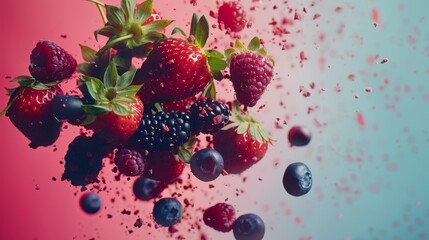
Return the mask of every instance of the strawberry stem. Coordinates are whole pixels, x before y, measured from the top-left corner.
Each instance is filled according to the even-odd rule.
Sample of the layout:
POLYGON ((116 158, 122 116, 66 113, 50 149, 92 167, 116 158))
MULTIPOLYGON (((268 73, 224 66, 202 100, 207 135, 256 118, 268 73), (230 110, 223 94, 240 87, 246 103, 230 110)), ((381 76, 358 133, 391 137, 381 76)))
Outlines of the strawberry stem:
POLYGON ((97 56, 101 56, 105 51, 111 48, 117 44, 123 41, 130 39, 134 37, 134 34, 129 34, 115 39, 111 41, 107 42, 107 44, 100 49, 97 53, 97 56))
POLYGON ((105 4, 96 0, 85 0, 91 2, 95 4, 96 4, 98 10, 102 18, 104 26, 107 22, 107 18, 102 8, 105 7, 105 4))

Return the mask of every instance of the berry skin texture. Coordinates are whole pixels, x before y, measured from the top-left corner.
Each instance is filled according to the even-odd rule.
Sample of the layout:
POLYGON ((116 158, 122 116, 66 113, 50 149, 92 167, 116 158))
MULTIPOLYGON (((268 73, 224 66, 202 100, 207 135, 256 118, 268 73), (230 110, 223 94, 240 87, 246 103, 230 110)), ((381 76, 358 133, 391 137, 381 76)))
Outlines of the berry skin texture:
POLYGON ((53 115, 52 107, 51 104, 56 95, 63 95, 63 92, 59 86, 53 86, 45 90, 38 90, 31 88, 19 87, 11 97, 11 99, 15 97, 16 94, 19 94, 6 113, 15 127, 19 129, 30 141, 30 148, 36 148, 42 146, 48 146, 53 144, 58 138, 61 130, 62 124, 61 122, 57 121, 53 115))
POLYGON ((32 51, 30 58, 31 63, 29 67, 29 70, 32 76, 42 83, 51 82, 57 80, 62 80, 70 78, 76 69, 77 63, 75 59, 67 52, 62 48, 50 41, 39 41, 36 46, 32 51))
POLYGON ((311 133, 307 128, 299 126, 293 126, 289 131, 288 135, 288 139, 291 145, 294 146, 304 146, 308 145, 311 139, 311 133))
POLYGON ((236 132, 236 128, 232 128, 224 131, 223 130, 213 136, 214 149, 216 149, 222 156, 224 160, 224 167, 225 171, 231 174, 239 174, 246 170, 262 159, 265 155, 268 148, 268 141, 258 142, 255 138, 251 137, 248 131, 243 134, 239 134, 236 132))
POLYGON ((171 226, 179 222, 182 216, 183 210, 181 203, 177 200, 173 198, 162 198, 155 203, 153 210, 153 216, 155 220, 156 223, 162 226, 167 227, 171 226))
POLYGON ((216 150, 208 148, 200 150, 194 154, 191 158, 190 163, 191 170, 194 176, 200 180, 206 182, 212 181, 216 179, 222 172, 224 168, 224 161, 221 155, 216 150))
POLYGON ((114 161, 116 165, 121 173, 127 176, 136 176, 141 175, 144 171, 146 163, 141 153, 135 150, 126 148, 124 147, 120 147, 122 148, 119 148, 115 155, 114 161))
POLYGON ((291 195, 297 197, 307 194, 311 190, 312 186, 312 175, 310 170, 305 164, 300 162, 296 162, 289 165, 286 169, 283 178, 283 185, 286 191, 291 195))
POLYGON ((199 48, 190 44, 183 40, 170 38, 161 41, 155 45, 152 51, 138 71, 134 80, 136 84, 144 84, 138 94, 144 103, 167 102, 184 99, 193 96, 202 91, 211 79, 211 76, 206 57, 199 48))
POLYGON ((207 134, 215 134, 227 124, 229 120, 230 113, 229 109, 227 105, 215 100, 209 98, 205 100, 199 100, 192 104, 190 109, 191 113, 191 125, 193 129, 193 132, 197 133, 201 132, 207 134))
POLYGON ((146 201, 159 197, 161 193, 167 186, 167 185, 159 181, 148 178, 142 177, 140 177, 134 182, 133 187, 133 192, 134 194, 138 199, 146 201))
POLYGON ((265 225, 263 221, 258 215, 250 213, 251 214, 245 214, 239 217, 234 223, 233 230, 234 236, 236 240, 262 240, 264 236, 265 232, 265 225))
POLYGON ((224 232, 228 232, 232 229, 234 221, 235 221, 235 211, 234 207, 228 204, 224 203, 217 203, 217 204, 206 209, 203 215, 203 220, 206 225, 218 231, 224 232))
POLYGON ((190 119, 189 114, 182 112, 177 112, 172 111, 168 112, 159 112, 155 114, 145 114, 143 117, 139 127, 133 137, 133 142, 137 143, 142 148, 150 151, 153 150, 170 150, 174 147, 183 145, 185 143, 189 140, 191 133, 190 119))
POLYGON ((219 8, 218 13, 218 21, 222 30, 223 27, 231 32, 239 32, 243 30, 246 25, 247 21, 246 18, 246 14, 243 7, 239 2, 235 1, 230 1, 232 2, 226 2, 219 8))
POLYGON ((100 209, 102 204, 101 200, 98 194, 91 192, 92 193, 87 193, 83 195, 80 199, 80 205, 83 211, 89 214, 93 214, 97 213, 100 209))
POLYGON ((52 105, 53 113, 56 118, 60 120, 65 120, 74 125, 79 125, 86 118, 86 114, 81 107, 83 103, 82 99, 77 96, 72 96, 58 95, 53 98, 52 105))
POLYGON ((184 162, 176 160, 172 152, 168 151, 160 151, 158 152, 153 152, 146 156, 147 162, 147 166, 143 175, 141 176, 145 177, 160 181, 164 183, 169 184, 175 182, 179 178, 183 171, 186 165, 184 162))
POLYGON ((267 86, 270 82, 273 76, 273 63, 265 58, 264 56, 251 52, 246 52, 233 55, 230 64, 230 71, 231 79, 238 101, 242 104, 249 107, 254 107, 266 89, 267 86))

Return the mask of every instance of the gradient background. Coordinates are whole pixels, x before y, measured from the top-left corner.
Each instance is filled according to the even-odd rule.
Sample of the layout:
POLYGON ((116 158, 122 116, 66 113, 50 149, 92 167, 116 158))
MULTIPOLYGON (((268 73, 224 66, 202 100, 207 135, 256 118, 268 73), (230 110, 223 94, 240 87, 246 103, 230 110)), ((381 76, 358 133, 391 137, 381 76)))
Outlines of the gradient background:
MULTIPOLYGON (((213 183, 215 188, 209 189, 207 184, 190 177, 196 188, 192 192, 179 186, 171 186, 164 196, 177 192, 183 193, 179 200, 188 199, 192 205, 185 210, 188 214, 177 227, 180 231, 171 236, 165 228, 155 229, 150 214, 153 204, 134 200, 131 191, 132 182, 125 179, 115 183, 109 162, 101 175, 106 181, 106 191, 101 192, 104 208, 94 216, 85 215, 78 206, 80 190, 60 180, 64 167, 59 162, 63 159, 69 143, 80 130, 74 127, 65 129, 55 146, 33 150, 28 147, 28 140, 4 117, 0 117, 2 161, 0 179, 1 198, 0 203, 0 239, 12 240, 17 239, 176 239, 180 235, 188 239, 199 239, 202 232, 210 239, 233 239, 232 233, 219 233, 200 223, 203 208, 225 200, 236 207, 237 215, 249 212, 257 213, 264 219, 266 226, 266 239, 330 240, 341 239, 429 239, 428 141, 429 61, 429 25, 427 17, 428 1, 383 0, 349 1, 320 0, 314 1, 289 1, 243 0, 253 27, 244 30, 240 35, 245 41, 256 33, 265 40, 268 51, 276 61, 276 77, 258 106, 265 105, 257 114, 276 141, 262 161, 240 176, 225 176, 213 183), (299 198, 290 197, 284 190, 281 181, 285 166, 296 161, 305 162, 313 172, 314 185, 311 193, 299 198), (304 125, 313 132, 313 139, 306 148, 290 148, 286 140, 288 129, 294 125, 304 125), (132 227, 138 216, 145 222, 142 228, 132 227), (125 209, 139 212, 130 216, 120 213, 125 209), (380 64, 382 58, 390 59, 386 64, 380 64), (310 92, 310 97, 304 97, 302 92, 310 92), (273 34, 273 27, 278 27, 277 34, 273 34)), ((102 25, 97 10, 92 4, 78 0, 28 0, 2 2, 1 26, 0 87, 14 87, 7 77, 28 74, 29 54, 39 39, 49 39, 68 50, 81 62, 78 44, 83 43, 98 47, 91 32, 102 25)), ((216 10, 216 2, 209 0, 198 0, 195 6, 189 1, 156 0, 154 6, 164 17, 177 20, 173 25, 185 28, 193 12, 209 15, 209 10, 216 10)), ((217 29, 212 31, 212 40, 216 37, 220 48, 234 40, 217 29)), ((5 106, 8 99, 2 95, 0 105, 5 106)), ((211 25, 216 23, 215 19, 209 18, 211 25)), ((120 1, 106 1, 118 5, 120 1)))

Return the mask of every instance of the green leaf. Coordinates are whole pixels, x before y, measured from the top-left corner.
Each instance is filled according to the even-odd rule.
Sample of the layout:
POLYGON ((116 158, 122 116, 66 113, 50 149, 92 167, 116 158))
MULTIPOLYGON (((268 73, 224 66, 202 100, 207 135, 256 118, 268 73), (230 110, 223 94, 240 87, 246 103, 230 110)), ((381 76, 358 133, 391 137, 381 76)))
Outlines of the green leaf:
POLYGON ((26 76, 22 75, 24 76, 19 76, 14 78, 14 79, 11 80, 11 82, 18 82, 18 83, 22 81, 29 81, 30 79, 34 79, 33 78, 29 76, 26 76))
POLYGON ((222 128, 222 130, 228 130, 239 126, 241 124, 238 122, 233 122, 229 124, 222 128))
POLYGON ((178 33, 185 37, 185 38, 187 37, 186 34, 181 28, 175 27, 172 32, 171 35, 177 34, 178 33))
POLYGON ((132 52, 131 50, 127 50, 123 49, 125 50, 118 51, 116 55, 113 58, 113 62, 116 64, 117 68, 117 69, 127 71, 129 68, 131 64, 132 58, 132 52))
POLYGON ((235 43, 235 46, 239 51, 244 52, 246 51, 246 48, 241 41, 237 39, 235 43))
POLYGON ((115 26, 119 26, 123 24, 125 21, 125 17, 123 11, 119 8, 115 6, 107 5, 105 5, 107 16, 108 21, 111 25, 115 26))
POLYGON ((206 16, 202 16, 199 20, 197 24, 196 31, 194 36, 196 41, 196 44, 201 48, 203 48, 205 45, 207 41, 209 34, 209 26, 206 18, 204 17, 206 16))
MULTIPOLYGON (((22 78, 18 80, 17 81, 20 86, 28 87, 29 86, 35 83, 37 81, 34 78, 30 77, 28 78, 22 78)), ((14 81, 16 79, 15 77, 14 81)))
POLYGON ((77 72, 78 72, 85 75, 90 75, 92 71, 92 65, 88 63, 82 63, 77 66, 77 72))
POLYGON ((146 1, 142 3, 137 6, 136 15, 136 19, 140 24, 143 23, 151 16, 152 12, 152 0, 146 0, 146 1))
POLYGON ((213 80, 209 82, 206 86, 203 92, 202 96, 206 97, 207 98, 211 98, 216 99, 216 90, 214 81, 213 80))
POLYGON ((87 115, 87 117, 85 119, 80 125, 84 126, 88 125, 92 123, 96 120, 96 116, 92 115, 87 115))
POLYGON ((257 140, 257 141, 261 143, 262 142, 262 138, 256 125, 255 124, 251 124, 249 130, 251 136, 257 140))
POLYGON ((193 36, 195 37, 196 34, 196 30, 198 22, 198 15, 194 13, 192 17, 190 30, 190 34, 188 35, 193 36))
POLYGON ((112 103, 113 112, 118 115, 121 116, 127 116, 133 113, 132 112, 131 106, 125 103, 119 101, 115 101, 115 99, 112 103))
POLYGON ((106 70, 104 74, 104 85, 106 89, 110 87, 114 87, 116 86, 116 82, 118 78, 118 74, 115 62, 113 61, 111 61, 106 70))
POLYGON ((262 54, 260 55, 266 56, 267 54, 266 49, 265 48, 261 48, 257 50, 257 53, 262 54))
POLYGON ((136 98, 134 97, 129 97, 117 96, 115 99, 122 102, 136 103, 138 102, 136 98))
POLYGON ((116 85, 117 90, 122 90, 130 86, 134 78, 136 71, 135 69, 126 72, 121 76, 118 79, 116 85))
POLYGON ((121 8, 122 8, 124 12, 127 17, 127 19, 132 21, 134 18, 134 9, 136 5, 136 0, 122 0, 121 3, 121 8))
POLYGON ((224 52, 225 55, 228 60, 229 62, 229 60, 234 53, 236 53, 236 49, 232 48, 228 48, 230 49, 226 49, 224 52))
POLYGON ((97 51, 87 46, 80 44, 78 45, 80 46, 83 59, 88 62, 96 62, 97 58, 96 53, 97 51))
POLYGON ((101 99, 104 94, 104 89, 103 82, 100 80, 96 78, 86 76, 82 76, 81 79, 82 80, 84 81, 87 87, 88 91, 92 98, 96 100, 101 99))
POLYGON ((209 63, 210 70, 214 71, 218 70, 224 70, 227 66, 227 62, 219 58, 213 57, 208 57, 208 65, 209 63))
POLYGON ((220 58, 220 59, 224 58, 224 55, 220 52, 216 50, 210 49, 212 50, 207 50, 205 51, 205 55, 208 57, 220 58))
POLYGON ((49 89, 49 87, 42 83, 38 83, 36 84, 31 86, 31 88, 35 89, 36 90, 44 90, 49 89))
POLYGON ((134 97, 141 88, 144 85, 132 85, 128 87, 127 88, 122 90, 118 90, 117 93, 119 96, 126 97, 134 97))
POLYGON ((247 49, 253 52, 256 51, 260 49, 260 39, 258 37, 254 37, 250 42, 248 45, 247 49))
POLYGON ((243 134, 246 133, 249 127, 249 123, 247 122, 241 122, 238 127, 237 129, 237 133, 239 134, 243 134))
POLYGON ((148 33, 143 36, 138 44, 138 45, 142 45, 146 43, 159 41, 161 39, 165 38, 165 35, 162 33, 158 31, 153 31, 148 33))
POLYGON ((98 36, 99 34, 105 36, 109 37, 109 38, 115 35, 119 34, 118 30, 112 26, 105 26, 95 31, 94 32, 94 36, 97 42, 98 42, 98 36))
POLYGON ((143 26, 143 29, 144 33, 148 33, 153 31, 157 31, 159 32, 163 30, 173 22, 173 20, 154 20, 148 24, 143 26))
POLYGON ((217 70, 212 71, 214 70, 211 71, 212 76, 214 79, 219 81, 223 80, 224 77, 221 71, 217 70))
POLYGON ((179 148, 179 150, 177 156, 175 154, 175 158, 178 162, 180 160, 186 163, 190 163, 190 160, 192 156, 192 152, 187 149, 183 148, 179 148))
POLYGON ((106 106, 94 105, 82 105, 81 107, 87 114, 95 116, 98 116, 111 111, 111 109, 110 108, 106 106))
POLYGON ((6 92, 7 92, 7 96, 12 96, 18 88, 5 88, 6 92))
POLYGON ((58 82, 54 81, 50 82, 43 83, 44 85, 50 87, 54 86, 58 84, 58 82))

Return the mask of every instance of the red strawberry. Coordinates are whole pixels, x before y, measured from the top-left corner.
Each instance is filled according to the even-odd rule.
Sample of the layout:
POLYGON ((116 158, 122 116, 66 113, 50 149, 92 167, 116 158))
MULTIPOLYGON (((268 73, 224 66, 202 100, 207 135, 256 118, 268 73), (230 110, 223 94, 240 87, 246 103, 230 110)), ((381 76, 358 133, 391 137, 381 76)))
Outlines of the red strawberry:
POLYGON ((197 99, 198 98, 194 96, 183 99, 171 102, 165 102, 163 105, 163 111, 165 112, 174 111, 178 111, 189 112, 190 108, 190 107, 197 99))
POLYGON ((229 232, 232 228, 233 224, 235 220, 235 211, 234 207, 228 204, 224 203, 217 203, 217 204, 206 209, 203 215, 203 219, 205 224, 210 227, 218 231, 225 232, 229 232))
POLYGON ((158 152, 153 152, 146 156, 147 162, 147 166, 145 169, 145 173, 141 176, 161 181, 167 183, 171 183, 175 181, 182 173, 184 169, 186 164, 181 161, 176 159, 172 152, 168 151, 160 151, 158 152))
POLYGON ((228 173, 239 174, 252 166, 263 158, 268 148, 268 143, 271 143, 271 139, 269 138, 268 134, 254 117, 250 111, 244 113, 239 107, 239 103, 235 100, 230 123, 225 128, 213 136, 214 149, 218 151, 222 156, 224 160, 224 168, 228 173))
POLYGON ((33 49, 30 57, 31 63, 29 67, 29 70, 32 76, 37 79, 37 81, 45 83, 50 82, 57 80, 63 80, 71 77, 76 69, 77 63, 75 59, 68 53, 62 48, 50 41, 39 41, 34 49, 33 49))
MULTIPOLYGON (((214 50, 203 51, 202 49, 207 41, 209 25, 206 19, 203 15, 200 19, 194 14, 191 25, 191 32, 186 41, 180 39, 170 38, 162 40, 155 44, 153 49, 137 73, 135 81, 140 84, 144 84, 140 92, 138 93, 144 103, 167 102, 183 99, 194 96, 203 90, 207 86, 211 86, 210 91, 215 95, 214 84, 208 84, 212 79, 212 74, 217 78, 222 75, 220 71, 226 67, 226 62, 222 59, 224 55, 214 50)), ((184 35, 184 31, 176 28, 172 32, 184 35)))
POLYGON ((226 2, 219 8, 218 13, 218 21, 222 30, 224 28, 232 32, 239 32, 243 30, 247 23, 246 14, 244 10, 242 5, 238 2, 236 1, 232 1, 230 2, 226 2))
POLYGON ((31 141, 30 147, 35 148, 42 146, 48 146, 54 143, 58 139, 62 124, 62 123, 56 120, 51 107, 51 103, 54 97, 63 93, 59 86, 48 87, 42 84, 35 84, 34 78, 26 77, 18 77, 17 80, 22 86, 12 91, 8 107, 6 109, 6 116, 8 116, 13 124, 31 141))
POLYGON ((100 80, 96 78, 84 76, 80 79, 86 84, 89 93, 94 100, 94 104, 83 105, 82 108, 89 116, 86 122, 94 121, 87 127, 93 130, 95 134, 112 144, 120 144, 126 142, 138 128, 145 108, 139 98, 135 95, 141 86, 130 85, 135 74, 135 70, 126 72, 122 76, 118 76, 116 65, 113 60, 107 68, 104 77, 104 83, 100 80))
POLYGON ((237 99, 240 103, 246 106, 253 107, 261 97, 273 77, 273 64, 272 59, 265 57, 266 53, 264 49, 260 47, 260 40, 255 36, 250 43, 247 50, 238 39, 236 45, 236 49, 227 50, 230 60, 230 80, 232 81, 234 89, 236 93, 237 99))

